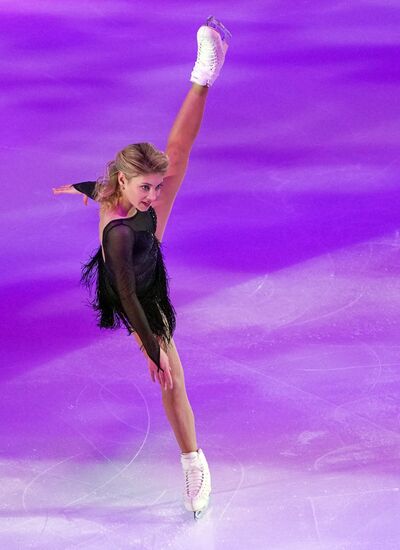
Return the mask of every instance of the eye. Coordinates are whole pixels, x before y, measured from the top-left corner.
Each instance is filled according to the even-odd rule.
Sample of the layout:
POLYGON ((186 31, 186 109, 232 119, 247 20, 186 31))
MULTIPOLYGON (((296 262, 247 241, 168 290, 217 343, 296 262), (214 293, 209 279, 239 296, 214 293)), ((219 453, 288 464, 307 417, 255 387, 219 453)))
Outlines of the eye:
POLYGON ((147 185, 143 185, 140 187, 146 191, 147 191, 151 188, 147 185))
POLYGON ((159 184, 156 188, 158 190, 160 190, 163 186, 163 184, 159 184))

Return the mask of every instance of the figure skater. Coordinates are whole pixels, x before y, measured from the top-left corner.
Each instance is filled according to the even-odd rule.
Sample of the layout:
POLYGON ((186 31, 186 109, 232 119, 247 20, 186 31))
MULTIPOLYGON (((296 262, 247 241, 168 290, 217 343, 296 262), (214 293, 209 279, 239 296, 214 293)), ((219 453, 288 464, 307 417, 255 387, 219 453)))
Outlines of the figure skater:
POLYGON ((54 194, 71 193, 83 193, 85 204, 89 197, 98 202, 100 207, 99 238, 101 247, 83 268, 82 279, 89 286, 95 284, 95 297, 92 304, 98 315, 98 325, 103 328, 114 328, 124 325, 135 337, 147 359, 151 380, 160 383, 163 405, 181 451, 181 462, 184 474, 184 506, 198 518, 207 507, 211 490, 211 479, 208 464, 203 450, 197 444, 194 415, 186 392, 183 369, 173 338, 175 327, 175 311, 169 299, 168 275, 164 263, 160 245, 175 198, 185 175, 191 149, 200 128, 209 89, 217 78, 223 64, 231 35, 224 25, 211 16, 197 32, 197 57, 190 79, 192 85, 175 120, 167 142, 166 153, 158 150, 150 143, 138 143, 130 145, 118 152, 114 160, 108 163, 105 176, 96 181, 62 186, 53 189, 54 194))

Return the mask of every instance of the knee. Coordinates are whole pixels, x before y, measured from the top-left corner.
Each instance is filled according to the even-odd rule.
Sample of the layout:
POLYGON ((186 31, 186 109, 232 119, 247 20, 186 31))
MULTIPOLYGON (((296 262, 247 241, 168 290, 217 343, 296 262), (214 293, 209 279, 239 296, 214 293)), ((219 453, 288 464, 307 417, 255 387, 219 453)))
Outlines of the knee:
POLYGON ((172 373, 173 385, 173 389, 168 388, 166 390, 162 388, 162 392, 163 398, 171 402, 180 402, 187 398, 185 386, 182 377, 178 376, 174 376, 172 373))

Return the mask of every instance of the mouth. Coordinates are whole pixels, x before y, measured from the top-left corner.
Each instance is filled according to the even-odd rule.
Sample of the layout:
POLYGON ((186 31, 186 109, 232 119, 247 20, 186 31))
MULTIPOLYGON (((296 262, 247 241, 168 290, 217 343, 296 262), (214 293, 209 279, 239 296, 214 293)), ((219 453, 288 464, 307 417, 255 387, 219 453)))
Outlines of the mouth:
POLYGON ((149 207, 151 203, 149 202, 142 201, 142 204, 144 204, 144 206, 149 207))

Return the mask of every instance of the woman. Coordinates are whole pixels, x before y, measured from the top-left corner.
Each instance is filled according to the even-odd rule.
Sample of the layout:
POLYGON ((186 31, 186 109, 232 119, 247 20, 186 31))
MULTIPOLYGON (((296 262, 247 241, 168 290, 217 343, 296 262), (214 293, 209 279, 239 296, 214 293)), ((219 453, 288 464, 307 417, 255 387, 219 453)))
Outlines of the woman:
POLYGON ((194 518, 199 517, 208 504, 211 487, 210 473, 204 453, 197 445, 194 416, 186 393, 183 369, 173 338, 175 326, 175 312, 168 295, 168 277, 164 264, 160 246, 173 203, 185 174, 191 149, 201 124, 209 88, 214 83, 224 62, 231 33, 211 16, 197 32, 198 56, 190 78, 192 85, 175 120, 167 142, 166 154, 158 150, 151 143, 137 143, 126 147, 117 154, 115 160, 108 163, 105 177, 95 182, 86 182, 54 188, 53 193, 85 193, 84 202, 89 197, 100 203, 99 250, 84 267, 82 280, 89 285, 96 280, 96 297, 93 304, 98 313, 99 327, 114 328, 123 324, 133 334, 147 358, 151 379, 160 383, 163 405, 181 451, 181 461, 185 479, 184 504, 187 510, 194 512, 194 518))

